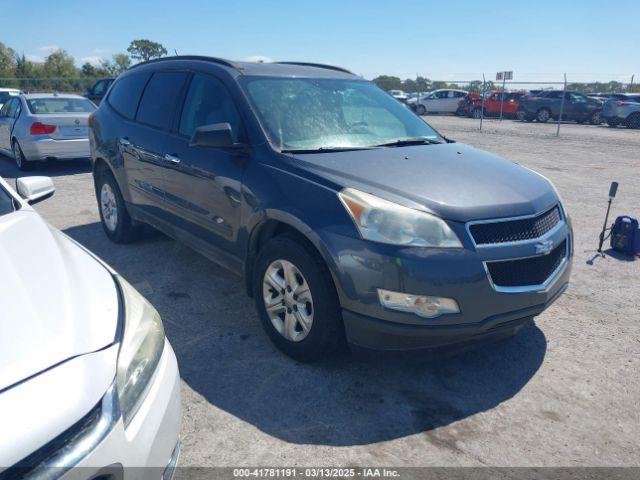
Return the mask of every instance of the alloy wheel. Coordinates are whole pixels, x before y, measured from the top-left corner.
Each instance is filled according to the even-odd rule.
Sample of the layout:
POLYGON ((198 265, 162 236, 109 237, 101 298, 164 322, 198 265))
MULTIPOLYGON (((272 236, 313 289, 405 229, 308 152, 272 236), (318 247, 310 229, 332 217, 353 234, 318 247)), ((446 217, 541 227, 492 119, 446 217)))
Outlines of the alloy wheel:
POLYGON ((100 197, 100 206, 104 223, 108 230, 112 232, 116 230, 118 222, 118 210, 116 198, 112 188, 108 183, 104 183, 101 188, 100 197))
POLYGON ((548 111, 549 110, 543 109, 539 111, 537 115, 537 120, 541 122, 546 122, 550 119, 550 115, 548 111))
POLYGON ((297 267, 287 260, 279 259, 272 262, 265 271, 263 282, 263 297, 265 309, 273 327, 286 339, 293 342, 303 341, 308 335, 312 327, 314 312, 313 300, 309 286, 305 278, 297 267))

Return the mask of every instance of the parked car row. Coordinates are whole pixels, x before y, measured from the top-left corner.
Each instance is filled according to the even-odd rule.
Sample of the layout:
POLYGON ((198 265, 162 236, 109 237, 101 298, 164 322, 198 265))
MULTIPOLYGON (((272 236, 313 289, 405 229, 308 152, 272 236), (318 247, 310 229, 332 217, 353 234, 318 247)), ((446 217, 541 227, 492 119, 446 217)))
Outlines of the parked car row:
POLYGON ((407 95, 400 91, 394 91, 393 97, 401 101, 419 115, 431 113, 454 113, 460 116, 468 116, 474 118, 500 116, 518 119, 524 121, 545 123, 559 118, 561 108, 563 120, 571 120, 580 123, 588 122, 598 126, 604 121, 611 126, 623 125, 629 128, 640 128, 640 114, 638 108, 639 94, 615 93, 587 95, 576 91, 542 90, 520 90, 508 91, 492 90, 483 94, 454 89, 440 89, 432 92, 407 95))

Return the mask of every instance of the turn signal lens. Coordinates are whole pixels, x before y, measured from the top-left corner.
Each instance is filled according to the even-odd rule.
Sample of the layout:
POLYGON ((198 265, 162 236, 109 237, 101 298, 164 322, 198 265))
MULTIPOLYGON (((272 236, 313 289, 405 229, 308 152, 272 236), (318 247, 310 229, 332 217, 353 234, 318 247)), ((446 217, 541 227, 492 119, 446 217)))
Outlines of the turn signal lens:
POLYGON ((459 313, 460 311, 458 304, 454 299, 443 297, 415 295, 378 289, 378 294, 381 305, 388 309, 413 313, 424 318, 434 318, 444 314, 459 313))

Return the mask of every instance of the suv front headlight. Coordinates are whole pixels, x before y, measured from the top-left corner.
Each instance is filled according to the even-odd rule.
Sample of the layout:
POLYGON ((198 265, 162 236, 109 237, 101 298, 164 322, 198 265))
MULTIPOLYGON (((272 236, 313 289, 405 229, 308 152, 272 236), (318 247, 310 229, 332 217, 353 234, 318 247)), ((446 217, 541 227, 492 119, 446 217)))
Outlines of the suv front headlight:
POLYGON ((456 235, 443 220, 436 216, 400 205, 364 192, 350 188, 346 188, 337 194, 352 218, 362 238, 377 242, 397 245, 427 247, 448 248, 462 248, 462 244, 456 235))
POLYGON ((118 276, 117 280, 121 288, 124 302, 124 330, 122 334, 120 348, 118 356, 116 380, 120 406, 125 426, 129 424, 143 400, 149 383, 159 362, 164 348, 165 336, 163 327, 159 314, 152 305, 125 280, 118 276))

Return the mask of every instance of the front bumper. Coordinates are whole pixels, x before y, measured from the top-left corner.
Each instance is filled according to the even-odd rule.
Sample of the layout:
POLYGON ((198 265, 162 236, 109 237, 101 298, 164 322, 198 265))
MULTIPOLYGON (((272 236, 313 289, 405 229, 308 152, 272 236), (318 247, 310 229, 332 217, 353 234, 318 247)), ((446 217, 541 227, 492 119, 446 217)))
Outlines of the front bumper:
POLYGON ((61 140, 56 140, 49 138, 34 138, 27 141, 21 141, 20 145, 26 160, 32 161, 43 160, 51 158, 65 160, 63 159, 90 158, 90 150, 88 138, 61 140))
POLYGON ((122 468, 124 478, 148 477, 149 469, 156 469, 160 475, 153 475, 160 478, 165 470, 175 459, 180 450, 178 443, 181 421, 180 381, 176 357, 171 345, 166 341, 163 353, 144 401, 126 429, 121 418, 98 446, 75 467, 84 469, 81 476, 91 478, 90 471, 99 472, 105 468, 122 468))
POLYGON ((549 235, 556 245, 568 238, 569 246, 566 260, 547 283, 537 288, 515 289, 503 291, 493 285, 485 267, 485 261, 532 256, 536 240, 516 245, 476 248, 472 243, 463 224, 451 225, 465 246, 463 250, 442 250, 399 247, 374 243, 325 231, 320 234, 324 246, 329 251, 330 265, 343 311, 345 331, 348 342, 359 347, 387 350, 410 350, 463 342, 467 340, 515 331, 533 317, 541 313, 563 293, 569 282, 573 249, 570 223, 568 221, 549 235), (414 314, 386 309, 379 303, 377 288, 410 294, 454 298, 460 307, 460 313, 443 315, 431 319, 421 318, 414 314))

